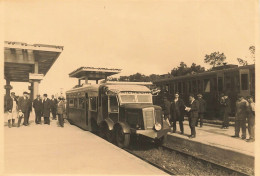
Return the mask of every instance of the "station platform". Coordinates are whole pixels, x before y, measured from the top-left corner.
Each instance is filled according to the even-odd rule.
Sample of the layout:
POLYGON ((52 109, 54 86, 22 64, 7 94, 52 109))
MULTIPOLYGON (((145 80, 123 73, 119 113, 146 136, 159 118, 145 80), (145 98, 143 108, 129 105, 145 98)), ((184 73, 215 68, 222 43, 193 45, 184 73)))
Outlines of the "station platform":
MULTIPOLYGON (((249 168, 254 168, 254 161, 255 157, 254 146, 255 141, 250 143, 245 141, 240 138, 236 138, 230 137, 234 135, 235 131, 233 126, 231 126, 227 129, 221 129, 221 125, 207 124, 206 122, 202 128, 196 126, 196 138, 191 138, 187 137, 191 134, 190 128, 188 124, 188 121, 184 121, 184 134, 181 134, 179 130, 179 125, 177 121, 177 132, 173 133, 169 132, 168 135, 168 139, 169 145, 173 145, 187 151, 193 152, 198 155, 204 155, 202 156, 218 162, 224 163, 228 163, 229 165, 242 166, 249 168)), ((249 138, 248 131, 247 132, 247 138, 249 138)))
POLYGON ((81 129, 66 122, 64 128, 59 127, 56 120, 52 120, 50 125, 43 124, 41 125, 36 125, 33 121, 34 117, 33 113, 31 113, 29 126, 25 126, 8 128, 7 123, 5 123, 4 130, 4 175, 35 175, 58 174, 65 175, 69 174, 94 175, 92 174, 113 175, 167 175, 166 173, 138 158, 112 144, 89 132, 81 129))

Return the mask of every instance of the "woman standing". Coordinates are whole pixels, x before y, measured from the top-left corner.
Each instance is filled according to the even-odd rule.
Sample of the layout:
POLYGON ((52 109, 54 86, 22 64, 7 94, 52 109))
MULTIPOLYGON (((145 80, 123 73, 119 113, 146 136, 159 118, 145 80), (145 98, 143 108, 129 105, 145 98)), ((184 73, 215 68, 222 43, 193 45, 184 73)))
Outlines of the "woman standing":
POLYGON ((59 101, 57 105, 57 108, 58 120, 61 127, 64 127, 64 122, 63 115, 65 112, 65 101, 63 100, 66 100, 62 97, 59 97, 58 99, 59 101))

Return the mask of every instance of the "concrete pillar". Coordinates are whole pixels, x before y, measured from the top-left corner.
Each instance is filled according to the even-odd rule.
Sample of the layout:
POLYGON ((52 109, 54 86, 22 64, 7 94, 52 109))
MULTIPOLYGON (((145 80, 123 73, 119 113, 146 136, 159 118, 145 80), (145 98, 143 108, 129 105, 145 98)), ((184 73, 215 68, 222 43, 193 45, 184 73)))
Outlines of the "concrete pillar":
POLYGON ((98 84, 98 80, 96 80, 96 84, 98 84))
POLYGON ((10 96, 10 91, 12 88, 12 86, 10 84, 10 80, 6 79, 6 83, 5 87, 6 91, 6 96, 10 96))
POLYGON ((39 93, 39 85, 40 81, 34 81, 32 84, 32 88, 33 96, 32 94, 33 99, 37 99, 36 98, 39 93))
POLYGON ((81 80, 79 78, 78 80, 78 84, 80 87, 81 83, 81 80))
MULTIPOLYGON (((39 86, 40 80, 33 80, 33 82, 31 84, 31 97, 33 100, 36 99, 36 98, 39 93, 39 86)), ((38 62, 35 62, 34 67, 34 73, 37 74, 38 74, 38 62)))
POLYGON ((85 84, 88 84, 88 77, 85 77, 85 84))

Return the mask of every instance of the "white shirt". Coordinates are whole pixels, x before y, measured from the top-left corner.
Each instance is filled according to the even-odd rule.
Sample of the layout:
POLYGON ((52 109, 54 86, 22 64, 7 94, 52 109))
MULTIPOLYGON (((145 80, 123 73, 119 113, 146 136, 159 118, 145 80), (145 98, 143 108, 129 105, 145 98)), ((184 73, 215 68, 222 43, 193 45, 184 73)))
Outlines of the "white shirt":
POLYGON ((12 111, 16 111, 17 105, 17 104, 14 98, 12 98, 13 102, 13 104, 12 111))

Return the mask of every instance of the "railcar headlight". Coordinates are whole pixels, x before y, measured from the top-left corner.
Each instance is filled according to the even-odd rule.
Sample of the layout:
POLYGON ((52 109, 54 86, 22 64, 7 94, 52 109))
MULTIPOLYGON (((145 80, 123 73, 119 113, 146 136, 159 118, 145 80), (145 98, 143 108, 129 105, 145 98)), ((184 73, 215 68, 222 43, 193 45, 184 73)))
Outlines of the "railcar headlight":
POLYGON ((160 131, 162 127, 160 123, 156 123, 154 127, 156 131, 160 131))

